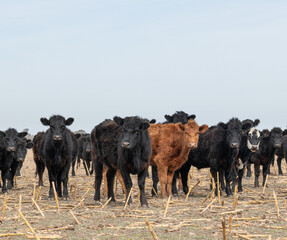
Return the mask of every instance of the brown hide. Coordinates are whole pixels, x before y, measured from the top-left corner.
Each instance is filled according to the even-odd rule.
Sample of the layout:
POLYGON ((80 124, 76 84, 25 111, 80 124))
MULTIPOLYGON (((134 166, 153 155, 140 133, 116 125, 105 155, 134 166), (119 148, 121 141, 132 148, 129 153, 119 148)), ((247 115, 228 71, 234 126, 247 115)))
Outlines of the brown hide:
POLYGON ((193 120, 189 120, 187 124, 183 125, 180 123, 172 124, 174 123, 166 124, 151 124, 149 130, 150 135, 152 143, 152 155, 150 164, 153 166, 157 166, 158 172, 159 180, 161 184, 161 191, 162 197, 166 197, 166 192, 165 187, 168 183, 167 189, 169 194, 171 194, 171 187, 173 176, 175 171, 181 167, 187 160, 190 149, 193 149, 197 147, 199 135, 200 132, 205 132, 209 126, 203 125, 199 127, 197 123, 193 120))

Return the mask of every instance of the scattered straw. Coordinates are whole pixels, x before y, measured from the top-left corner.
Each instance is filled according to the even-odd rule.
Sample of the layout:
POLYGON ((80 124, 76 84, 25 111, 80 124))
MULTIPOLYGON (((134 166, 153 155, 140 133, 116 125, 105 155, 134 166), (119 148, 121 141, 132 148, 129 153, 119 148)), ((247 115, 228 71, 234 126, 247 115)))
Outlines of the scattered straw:
POLYGON ((169 195, 169 197, 167 201, 165 210, 164 215, 164 217, 166 217, 169 205, 171 197, 171 195, 169 195))
POLYGON ((24 216, 20 210, 19 213, 21 217, 24 221, 26 225, 27 225, 30 230, 34 235, 37 240, 40 240, 40 238, 39 238, 34 230, 30 224, 24 216))
POLYGON ((151 225, 147 218, 146 217, 145 222, 149 229, 152 235, 154 240, 157 240, 158 238, 155 233, 152 226, 151 225))
POLYGON ((58 198, 57 193, 55 188, 55 184, 56 183, 52 182, 52 185, 54 193, 54 197, 55 199, 58 212, 59 212, 60 209, 59 206, 58 198))

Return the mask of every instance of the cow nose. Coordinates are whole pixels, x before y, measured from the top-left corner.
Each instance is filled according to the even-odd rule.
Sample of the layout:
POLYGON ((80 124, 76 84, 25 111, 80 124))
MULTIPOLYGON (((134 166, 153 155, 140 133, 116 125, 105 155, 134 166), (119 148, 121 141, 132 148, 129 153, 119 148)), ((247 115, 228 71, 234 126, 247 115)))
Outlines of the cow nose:
POLYGON ((122 145, 122 147, 127 149, 130 148, 130 143, 128 142, 123 142, 122 145))
POLYGON ((56 141, 61 141, 61 137, 62 136, 56 135, 52 138, 56 141))
POLYGON ((8 151, 10 152, 14 152, 15 151, 15 147, 8 147, 8 151))
POLYGON ((189 147, 192 149, 196 148, 196 143, 189 143, 189 147))
POLYGON ((231 143, 231 147, 234 148, 238 148, 238 143, 231 143))
POLYGON ((251 151, 257 151, 257 146, 252 146, 251 149, 251 151))
POLYGON ((91 151, 92 150, 88 149, 87 148, 86 153, 90 153, 91 151))
POLYGON ((18 158, 18 162, 23 162, 24 161, 23 158, 18 158))
POLYGON ((276 147, 274 148, 278 148, 282 145, 278 144, 273 145, 276 147))

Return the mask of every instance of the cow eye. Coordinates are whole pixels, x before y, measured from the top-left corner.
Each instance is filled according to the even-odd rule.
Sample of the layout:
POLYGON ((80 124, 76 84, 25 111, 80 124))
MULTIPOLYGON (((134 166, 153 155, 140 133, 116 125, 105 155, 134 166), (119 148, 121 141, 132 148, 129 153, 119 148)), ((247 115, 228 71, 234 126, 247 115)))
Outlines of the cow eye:
POLYGON ((51 129, 54 130, 54 126, 50 126, 51 129))
POLYGON ((138 134, 139 134, 139 130, 136 130, 135 133, 138 134))
POLYGON ((62 131, 64 128, 65 130, 65 126, 61 126, 62 131))

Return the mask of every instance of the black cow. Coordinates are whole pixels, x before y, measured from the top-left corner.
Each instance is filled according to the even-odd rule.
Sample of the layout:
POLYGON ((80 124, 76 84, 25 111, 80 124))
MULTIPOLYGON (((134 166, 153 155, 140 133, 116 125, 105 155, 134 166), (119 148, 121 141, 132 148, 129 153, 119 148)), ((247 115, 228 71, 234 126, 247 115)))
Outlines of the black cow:
POLYGON ((129 174, 138 174, 138 185, 140 189, 140 200, 142 205, 148 205, 146 198, 144 189, 145 187, 145 180, 150 159, 151 153, 151 140, 148 131, 149 123, 144 119, 137 117, 127 117, 123 119, 119 117, 114 117, 114 121, 110 120, 106 120, 95 127, 91 133, 91 142, 93 154, 93 159, 95 167, 95 186, 96 186, 94 199, 97 201, 100 200, 100 187, 102 179, 103 164, 108 166, 107 178, 108 184, 108 198, 112 198, 111 200, 115 202, 113 188, 114 178, 117 169, 120 169, 128 194, 132 186, 132 182, 129 174))
POLYGON ((27 135, 27 132, 22 132, 18 133, 14 128, 10 128, 4 132, 0 131, 0 137, 2 140, 1 146, 1 151, 0 168, 2 172, 2 179, 3 183, 2 190, 3 193, 7 192, 7 188, 11 189, 13 185, 13 180, 18 164, 16 152, 18 142, 27 135))
POLYGON ((78 140, 78 150, 79 148, 78 155, 78 161, 79 163, 81 158, 83 161, 84 168, 86 173, 86 175, 93 174, 93 166, 91 170, 90 170, 92 158, 91 155, 91 149, 90 138, 90 134, 82 134, 82 135, 78 140))
POLYGON ((71 118, 66 119, 59 115, 53 115, 49 120, 46 118, 40 118, 42 124, 49 127, 44 136, 41 152, 43 153, 44 161, 48 171, 50 186, 49 194, 49 198, 54 198, 53 191, 52 182, 54 182, 59 197, 62 197, 62 192, 61 183, 63 183, 63 196, 67 201, 68 195, 68 187, 67 189, 68 176, 71 164, 77 153, 77 146, 75 145, 76 139, 74 135, 66 126, 70 126, 75 119, 71 118))
POLYGON ((210 168, 211 173, 216 183, 217 175, 217 171, 219 174, 221 185, 224 185, 223 180, 223 173, 225 173, 226 187, 226 191, 227 195, 233 194, 230 187, 231 170, 234 165, 237 156, 239 152, 239 150, 242 134, 243 131, 251 127, 250 123, 246 123, 242 125, 241 121, 236 118, 232 118, 227 124, 220 122, 216 127, 214 126, 210 128, 204 133, 199 136, 198 147, 195 149, 190 151, 187 162, 182 166, 180 170, 182 178, 183 187, 185 194, 188 192, 187 179, 188 173, 191 166, 192 165, 198 168, 198 169, 211 167, 210 168))
POLYGON ((263 186, 264 186, 268 172, 268 167, 270 167, 270 163, 271 163, 274 156, 275 150, 281 146, 282 130, 276 127, 271 130, 271 131, 269 135, 266 134, 266 130, 260 142, 259 149, 258 151, 251 156, 251 163, 254 163, 255 179, 254 185, 255 187, 259 187, 259 181, 260 169, 260 165, 264 166, 263 167, 263 186))
POLYGON ((43 174, 45 169, 45 165, 43 153, 43 152, 40 151, 43 150, 43 141, 45 134, 45 132, 39 132, 34 136, 33 141, 34 144, 33 149, 33 153, 34 161, 36 165, 36 174, 39 177, 38 186, 43 186, 43 174))
POLYGON ((167 121, 163 123, 177 123, 182 122, 180 123, 185 124, 187 123, 189 119, 195 119, 196 117, 196 115, 192 114, 194 115, 189 115, 183 111, 178 111, 176 112, 172 115, 171 116, 166 114, 165 116, 164 116, 166 120, 167 121))
POLYGON ((33 143, 30 139, 22 139, 17 143, 16 152, 17 159, 18 165, 16 171, 15 176, 21 176, 20 171, 22 167, 27 153, 27 149, 31 149, 32 148, 34 144, 33 143))
POLYGON ((280 148, 277 148, 275 152, 275 154, 277 157, 278 173, 279 175, 283 175, 282 167, 281 166, 282 160, 284 157, 287 164, 287 130, 286 128, 283 132, 282 142, 280 148))

